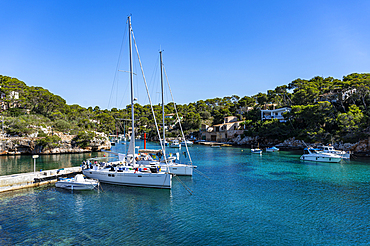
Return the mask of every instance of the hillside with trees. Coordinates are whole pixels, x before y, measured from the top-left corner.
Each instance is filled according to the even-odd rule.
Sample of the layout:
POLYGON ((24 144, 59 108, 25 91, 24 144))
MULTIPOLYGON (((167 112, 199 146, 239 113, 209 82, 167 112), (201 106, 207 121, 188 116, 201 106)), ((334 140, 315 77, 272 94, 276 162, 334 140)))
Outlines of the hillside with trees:
MULTIPOLYGON (((269 90, 265 93, 260 92, 252 96, 245 96, 241 97, 234 95, 221 98, 214 98, 176 106, 182 120, 181 122, 186 134, 194 133, 196 135, 202 123, 213 124, 222 123, 225 116, 235 115, 244 120, 245 129, 244 136, 256 136, 283 140, 293 137, 310 142, 318 141, 323 142, 337 141, 352 142, 369 137, 370 97, 370 73, 364 73, 360 74, 354 73, 343 77, 341 80, 330 77, 324 78, 318 76, 308 80, 304 79, 297 79, 285 85, 277 86, 274 90, 269 90), (285 115, 287 122, 280 122, 276 120, 261 121, 260 110, 273 106, 277 108, 284 107, 290 107, 291 111, 285 115)), ((9 136, 31 136, 46 137, 40 128, 49 127, 54 130, 87 139, 91 137, 91 133, 96 131, 111 134, 128 132, 128 123, 125 130, 122 119, 131 119, 130 105, 122 109, 101 109, 97 106, 86 108, 76 105, 68 105, 62 97, 56 95, 41 87, 28 86, 20 80, 6 76, 0 76, 1 114, 4 118, 4 132, 9 136)), ((135 104, 135 116, 139 135, 146 132, 149 137, 156 137, 154 119, 149 105, 135 104)), ((181 136, 178 124, 168 131, 167 136, 172 137, 181 136)), ((165 114, 175 113, 174 103, 167 103, 165 107, 165 114)), ((161 105, 155 105, 154 109, 157 120, 162 118, 161 105)), ((175 120, 166 118, 166 125, 173 125, 175 120)))

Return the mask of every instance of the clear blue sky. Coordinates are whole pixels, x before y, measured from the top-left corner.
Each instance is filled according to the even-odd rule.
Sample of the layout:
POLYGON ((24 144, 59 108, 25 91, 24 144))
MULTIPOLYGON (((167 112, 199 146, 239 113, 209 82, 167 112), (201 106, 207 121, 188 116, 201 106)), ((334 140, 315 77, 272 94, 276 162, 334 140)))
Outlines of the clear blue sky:
MULTIPOLYGON (((369 72, 370 64, 370 0, 344 1, 339 0, 281 1, 266 0, 262 1, 204 1, 198 0, 176 1, 143 1, 45 0, 0 0, 0 74, 20 79, 30 86, 41 86, 62 97, 70 104, 78 104, 85 107, 98 105, 102 108, 121 107, 129 104, 129 94, 124 81, 121 86, 116 78, 129 77, 123 73, 115 75, 126 23, 127 16, 132 13, 132 24, 147 79, 151 81, 160 75, 155 70, 158 59, 158 50, 162 47, 165 66, 176 102, 182 104, 211 98, 235 95, 251 96, 290 82, 298 78, 309 79, 315 76, 340 78, 351 73, 369 72), (112 98, 112 87, 117 97, 112 98)), ((151 91, 154 103, 158 103, 159 86, 151 91)), ((143 93, 139 95, 139 103, 147 104, 143 93)), ((119 69, 129 70, 127 66, 119 69)))

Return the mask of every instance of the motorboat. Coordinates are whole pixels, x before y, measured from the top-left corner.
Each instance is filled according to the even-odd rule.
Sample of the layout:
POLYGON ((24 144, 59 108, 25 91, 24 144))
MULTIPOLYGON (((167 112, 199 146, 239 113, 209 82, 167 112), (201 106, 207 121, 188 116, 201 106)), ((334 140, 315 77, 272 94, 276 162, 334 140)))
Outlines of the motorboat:
POLYGON ((342 159, 342 157, 338 155, 330 153, 324 153, 316 149, 310 148, 306 148, 304 149, 304 153, 300 158, 301 160, 308 161, 323 162, 327 162, 336 163, 341 161, 342 159))
POLYGON ((266 148, 266 152, 278 152, 279 150, 280 149, 274 146, 272 147, 266 148))
POLYGON ((184 140, 186 141, 182 141, 181 144, 183 146, 185 146, 185 144, 189 147, 193 146, 193 142, 189 140, 184 140))
POLYGON ((90 179, 85 178, 84 175, 80 174, 78 174, 73 178, 62 178, 57 181, 55 185, 58 188, 60 188, 72 190, 92 190, 99 185, 99 181, 98 180, 90 179))
POLYGON ((344 159, 350 159, 350 152, 343 151, 337 150, 335 150, 333 146, 329 145, 330 146, 320 145, 322 146, 318 146, 317 149, 323 153, 330 153, 335 154, 342 157, 344 159))
POLYGON ((173 148, 181 148, 181 145, 178 140, 173 140, 172 142, 171 140, 170 147, 173 148))
POLYGON ((159 145, 160 143, 160 145, 163 144, 163 146, 169 146, 169 143, 165 140, 164 142, 163 139, 160 139, 159 145))

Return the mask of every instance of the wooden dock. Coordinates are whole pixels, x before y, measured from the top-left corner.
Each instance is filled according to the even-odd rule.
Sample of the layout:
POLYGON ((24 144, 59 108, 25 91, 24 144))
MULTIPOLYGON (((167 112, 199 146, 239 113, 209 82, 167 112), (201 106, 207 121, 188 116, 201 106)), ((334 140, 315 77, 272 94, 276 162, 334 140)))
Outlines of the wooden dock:
POLYGON ((82 167, 70 167, 68 168, 57 169, 35 172, 8 175, 4 176, 0 176, 0 193, 3 192, 10 191, 23 188, 34 187, 47 184, 55 183, 59 177, 71 176, 82 172, 82 167))

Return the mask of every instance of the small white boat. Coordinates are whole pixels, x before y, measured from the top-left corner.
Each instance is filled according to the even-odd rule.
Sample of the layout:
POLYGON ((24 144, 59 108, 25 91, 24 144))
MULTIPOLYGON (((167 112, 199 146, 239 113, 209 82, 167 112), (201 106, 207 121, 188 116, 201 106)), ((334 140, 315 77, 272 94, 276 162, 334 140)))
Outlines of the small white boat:
POLYGON ((259 144, 258 142, 258 147, 257 148, 253 148, 253 145, 251 149, 251 153, 258 154, 262 154, 262 149, 259 148, 259 144))
POLYGON ((262 149, 257 148, 255 149, 251 149, 251 153, 258 154, 262 154, 262 149))
POLYGON ((193 146, 193 142, 188 140, 184 141, 182 141, 181 144, 183 146, 185 146, 185 141, 186 143, 186 145, 189 147, 193 146))
POLYGON ((181 145, 178 140, 174 140, 170 143, 170 147, 173 148, 181 148, 181 145))
POLYGON ((165 139, 164 143, 162 139, 161 139, 159 144, 162 145, 160 144, 165 144, 162 146, 169 146, 169 144, 165 139))
POLYGON ((220 145, 215 144, 211 144, 210 147, 215 148, 220 148, 220 145))
POLYGON ((299 158, 302 160, 306 161, 325 162, 336 163, 341 161, 342 159, 342 157, 338 155, 330 153, 324 153, 316 150, 312 148, 305 148, 304 151, 305 153, 299 158))
POLYGON ((95 188, 95 187, 99 185, 99 181, 98 180, 90 179, 86 179, 83 174, 78 174, 73 178, 63 178, 57 181, 55 185, 58 188, 60 188, 72 190, 91 190, 95 188))
POLYGON ((275 147, 266 148, 266 151, 269 152, 275 152, 279 151, 279 148, 278 148, 274 146, 275 147))

